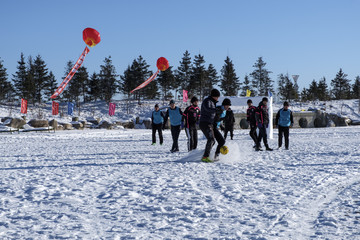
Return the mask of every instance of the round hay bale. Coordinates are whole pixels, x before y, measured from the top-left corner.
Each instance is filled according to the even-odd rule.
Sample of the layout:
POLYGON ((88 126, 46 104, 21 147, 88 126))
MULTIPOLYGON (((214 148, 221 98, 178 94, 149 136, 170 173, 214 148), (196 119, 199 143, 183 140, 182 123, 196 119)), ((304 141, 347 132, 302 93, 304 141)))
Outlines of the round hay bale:
POLYGON ((299 126, 302 128, 307 128, 308 126, 308 122, 306 118, 300 118, 299 121, 299 126))
POLYGON ((240 124, 241 129, 248 129, 249 128, 249 124, 246 119, 241 119, 240 124))

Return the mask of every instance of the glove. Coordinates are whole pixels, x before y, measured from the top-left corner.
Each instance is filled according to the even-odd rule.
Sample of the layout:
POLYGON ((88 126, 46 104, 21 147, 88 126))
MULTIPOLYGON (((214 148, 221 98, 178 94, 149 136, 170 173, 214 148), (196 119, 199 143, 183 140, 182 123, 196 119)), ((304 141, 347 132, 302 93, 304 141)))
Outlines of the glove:
POLYGON ((223 132, 225 129, 225 128, 221 123, 220 128, 223 132))
POLYGON ((184 129, 184 122, 181 122, 181 129, 184 129))
POLYGON ((278 125, 275 125, 275 128, 278 128, 278 125))
POLYGON ((269 126, 269 124, 266 124, 265 127, 268 128, 269 126))
POLYGON ((290 127, 292 128, 293 127, 293 123, 291 123, 290 127))
POLYGON ((165 125, 163 125, 162 128, 162 130, 165 130, 165 125))
POLYGON ((258 128, 262 128, 263 124, 262 126, 262 123, 258 123, 257 127, 258 125, 258 128))

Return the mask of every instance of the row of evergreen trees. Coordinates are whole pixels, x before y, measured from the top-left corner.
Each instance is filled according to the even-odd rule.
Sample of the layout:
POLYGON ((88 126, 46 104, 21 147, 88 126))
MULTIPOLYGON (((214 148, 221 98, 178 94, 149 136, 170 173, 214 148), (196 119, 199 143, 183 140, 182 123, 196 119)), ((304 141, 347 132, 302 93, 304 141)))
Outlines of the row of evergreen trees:
MULTIPOLYGON (((219 87, 224 95, 229 96, 246 95, 246 91, 250 90, 252 96, 267 95, 269 91, 274 91, 274 82, 270 77, 271 71, 266 69, 266 63, 260 56, 253 66, 254 70, 241 81, 237 75, 232 60, 227 56, 219 75, 212 63, 206 66, 204 56, 200 54, 194 56, 193 60, 187 50, 175 70, 171 65, 168 70, 159 73, 157 79, 144 88, 130 95, 130 91, 135 88, 153 74, 144 58, 140 56, 135 60, 125 70, 122 75, 118 75, 109 55, 100 67, 100 72, 90 75, 84 66, 80 67, 60 97, 60 101, 86 102, 100 100, 110 102, 116 93, 121 93, 128 98, 137 99, 165 99, 174 98, 173 93, 178 96, 182 94, 183 89, 188 90, 190 96, 196 95, 201 98, 207 96, 212 88, 219 87)), ((25 61, 25 56, 21 53, 16 72, 9 81, 5 66, 0 58, 0 100, 10 101, 16 99, 24 98, 33 104, 48 101, 56 89, 58 84, 53 73, 49 70, 39 54, 34 60, 31 56, 25 61)), ((335 78, 331 80, 331 89, 327 86, 326 79, 322 78, 319 82, 313 81, 308 88, 304 88, 300 93, 297 85, 290 79, 288 74, 278 74, 278 96, 285 100, 323 100, 359 98, 359 91, 360 77, 356 77, 353 85, 341 68, 335 78)), ((70 60, 65 67, 64 78, 68 74, 75 63, 70 60)))

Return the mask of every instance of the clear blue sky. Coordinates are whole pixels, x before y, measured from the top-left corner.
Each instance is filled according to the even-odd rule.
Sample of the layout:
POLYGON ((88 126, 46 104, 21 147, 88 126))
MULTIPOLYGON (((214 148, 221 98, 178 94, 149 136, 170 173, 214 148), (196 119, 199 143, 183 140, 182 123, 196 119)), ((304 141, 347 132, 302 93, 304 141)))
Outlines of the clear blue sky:
POLYGON ((41 1, 1 0, 0 11, 1 34, 0 55, 10 77, 14 74, 22 51, 26 57, 40 54, 47 64, 48 68, 53 71, 58 82, 62 81, 65 71, 66 61, 76 61, 85 47, 82 37, 82 30, 87 27, 95 28, 101 33, 102 42, 90 50, 85 60, 84 65, 90 73, 98 71, 105 57, 111 55, 118 74, 122 74, 126 67, 141 54, 154 72, 158 56, 165 56, 176 69, 186 49, 193 56, 199 53, 205 56, 206 64, 213 63, 219 73, 227 54, 233 61, 237 75, 242 79, 253 70, 252 66, 260 55, 266 61, 268 70, 274 73, 270 76, 276 81, 279 73, 300 74, 299 83, 300 87, 307 87, 313 79, 318 80, 325 75, 329 84, 341 67, 352 81, 360 74, 360 36, 359 32, 360 16, 360 1, 354 0, 303 0, 299 1, 281 0, 257 0, 250 1, 234 0, 230 1, 196 0, 167 1, 161 0, 132 1, 128 0, 80 1, 41 1))

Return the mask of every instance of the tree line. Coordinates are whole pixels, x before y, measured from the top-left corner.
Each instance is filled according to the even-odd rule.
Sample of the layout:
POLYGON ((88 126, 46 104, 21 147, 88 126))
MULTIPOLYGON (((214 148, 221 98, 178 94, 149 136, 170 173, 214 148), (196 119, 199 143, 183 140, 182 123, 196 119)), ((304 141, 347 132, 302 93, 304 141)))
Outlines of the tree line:
MULTIPOLYGON (((100 100, 108 102, 118 93, 123 94, 126 98, 139 100, 144 99, 169 99, 183 95, 181 90, 187 90, 190 97, 196 95, 201 99, 207 96, 214 87, 219 88, 225 96, 245 96, 247 90, 251 90, 251 96, 262 96, 267 95, 269 91, 274 92, 274 81, 270 77, 271 72, 266 67, 266 62, 260 56, 253 65, 253 72, 245 75, 242 82, 237 75, 232 60, 227 56, 219 74, 212 63, 207 65, 204 56, 200 54, 196 55, 192 58, 189 52, 185 51, 177 68, 170 66, 166 71, 160 72, 157 78, 144 88, 130 94, 130 91, 138 86, 153 74, 144 58, 140 56, 133 60, 132 64, 127 66, 122 75, 118 75, 110 56, 105 58, 100 67, 100 71, 89 74, 85 66, 80 67, 58 100, 63 101, 87 102, 100 100)), ((40 55, 35 57, 29 56, 25 61, 25 56, 21 52, 20 59, 17 63, 17 71, 9 78, 7 71, 0 58, 0 101, 13 101, 23 98, 28 100, 32 104, 50 101, 50 97, 54 92, 58 85, 54 75, 47 67, 45 62, 40 55)), ((298 87, 290 78, 288 74, 281 73, 277 77, 277 95, 283 100, 299 100, 304 101, 359 98, 360 94, 360 77, 357 75, 353 85, 341 68, 331 82, 331 88, 327 85, 325 77, 317 81, 313 80, 308 88, 303 88, 300 93, 298 87)), ((64 73, 64 79, 75 63, 68 60, 64 73)))

